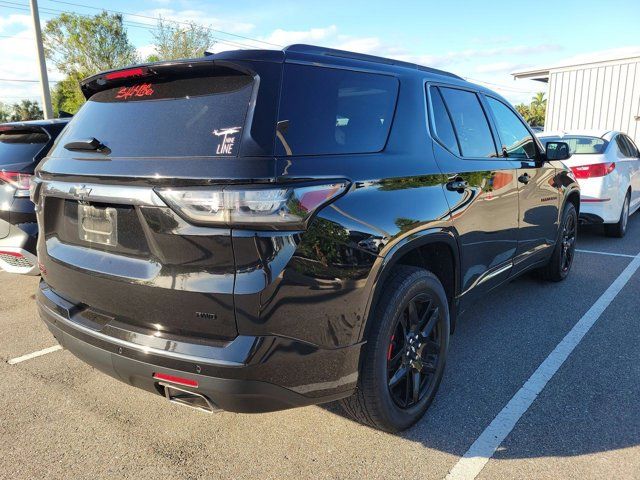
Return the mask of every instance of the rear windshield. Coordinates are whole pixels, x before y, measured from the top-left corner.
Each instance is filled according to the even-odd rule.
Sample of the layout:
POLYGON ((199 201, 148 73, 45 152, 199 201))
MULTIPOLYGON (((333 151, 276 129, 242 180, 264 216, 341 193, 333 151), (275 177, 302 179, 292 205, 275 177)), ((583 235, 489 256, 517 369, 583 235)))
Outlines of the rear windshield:
POLYGON ((546 145, 547 142, 563 142, 568 143, 571 154, 600 154, 604 152, 608 143, 607 141, 599 137, 583 136, 565 136, 561 137, 542 137, 541 141, 546 145))
POLYGON ((310 155, 333 154, 368 153, 381 151, 385 146, 394 113, 398 89, 398 80, 391 76, 292 64, 287 64, 285 68, 279 115, 276 149, 277 155, 310 155))
POLYGON ((6 131, 0 133, 0 166, 17 163, 32 162, 36 156, 45 146, 50 139, 46 133, 18 131, 6 131))
POLYGON ((110 149, 112 157, 127 157, 236 156, 253 88, 253 78, 230 69, 218 68, 214 76, 185 78, 137 80, 133 83, 101 91, 92 96, 69 124, 63 137, 58 142, 52 156, 65 156, 78 155, 64 149, 64 145, 74 141, 95 138, 110 149))

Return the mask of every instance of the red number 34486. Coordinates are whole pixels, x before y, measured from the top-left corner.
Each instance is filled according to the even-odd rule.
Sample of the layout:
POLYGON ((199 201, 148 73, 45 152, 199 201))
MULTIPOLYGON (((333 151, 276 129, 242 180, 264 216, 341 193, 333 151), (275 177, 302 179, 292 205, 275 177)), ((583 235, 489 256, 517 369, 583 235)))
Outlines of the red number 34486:
POLYGON ((119 89, 115 97, 117 99, 127 99, 133 97, 144 97, 152 95, 154 91, 150 83, 146 83, 144 84, 140 84, 128 87, 123 87, 119 89))

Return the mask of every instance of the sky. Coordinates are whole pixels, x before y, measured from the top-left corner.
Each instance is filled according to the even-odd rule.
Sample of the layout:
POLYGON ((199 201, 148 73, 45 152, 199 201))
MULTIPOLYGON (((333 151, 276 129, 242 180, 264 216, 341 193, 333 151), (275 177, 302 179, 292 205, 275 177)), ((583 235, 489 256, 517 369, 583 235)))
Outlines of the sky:
MULTIPOLYGON (((363 1, 249 0, 220 1, 212 0, 112 0, 108 2, 88 0, 39 0, 42 24, 64 10, 90 16, 104 8, 133 14, 124 16, 130 39, 143 56, 152 53, 154 18, 198 23, 216 30, 217 43, 211 47, 212 51, 232 50, 240 48, 276 48, 295 43, 306 43, 395 58, 446 70, 498 91, 513 103, 528 102, 537 91, 546 91, 546 85, 529 80, 514 80, 510 73, 530 68, 576 63, 598 59, 640 55, 640 36, 638 32, 640 13, 640 0, 610 0, 606 2, 563 0, 512 1, 502 0, 491 2, 452 0, 363 1)), ((39 99, 38 69, 28 0, 0 0, 0 102, 13 103, 24 98, 39 99)), ((52 84, 63 77, 49 64, 48 69, 52 84)))

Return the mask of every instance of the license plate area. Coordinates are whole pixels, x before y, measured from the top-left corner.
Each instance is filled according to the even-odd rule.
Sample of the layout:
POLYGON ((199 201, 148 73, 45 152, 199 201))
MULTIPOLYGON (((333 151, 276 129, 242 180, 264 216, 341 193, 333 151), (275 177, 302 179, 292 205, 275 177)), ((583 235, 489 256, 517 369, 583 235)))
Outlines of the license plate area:
POLYGON ((103 207, 103 208, 90 205, 78 204, 78 233, 80 239, 87 242, 111 246, 117 245, 118 238, 117 235, 117 211, 115 208, 103 207))

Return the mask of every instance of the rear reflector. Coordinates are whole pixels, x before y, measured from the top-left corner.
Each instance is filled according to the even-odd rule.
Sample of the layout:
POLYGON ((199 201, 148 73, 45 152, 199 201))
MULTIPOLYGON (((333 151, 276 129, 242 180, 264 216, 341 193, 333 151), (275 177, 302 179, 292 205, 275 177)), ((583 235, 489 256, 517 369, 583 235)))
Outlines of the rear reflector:
POLYGON ((583 166, 571 167, 571 169, 577 179, 583 179, 599 177, 603 177, 611 173, 615 168, 615 163, 602 163, 587 165, 583 166))
POLYGON ((147 72, 146 69, 141 68, 137 67, 139 68, 134 68, 108 73, 104 76, 108 80, 121 79, 128 78, 144 76, 147 72))
POLYGON ((190 379, 161 373, 154 373, 153 376, 154 379, 164 381, 175 384, 185 386, 197 388, 199 383, 195 380, 190 379))
POLYGON ((12 256, 18 258, 22 258, 24 257, 21 253, 15 252, 4 251, 0 250, 0 255, 5 255, 12 256))

